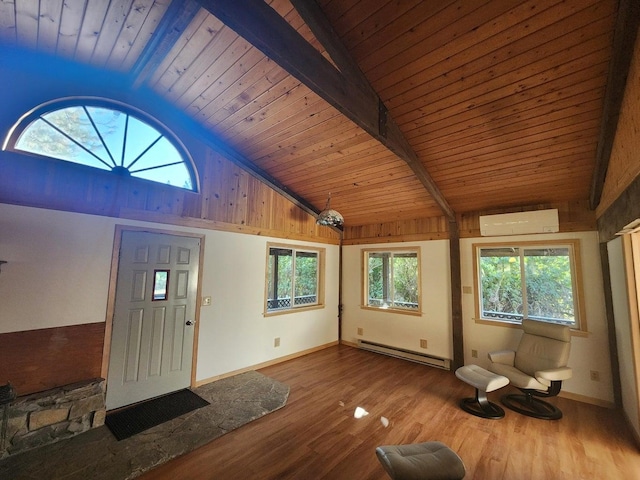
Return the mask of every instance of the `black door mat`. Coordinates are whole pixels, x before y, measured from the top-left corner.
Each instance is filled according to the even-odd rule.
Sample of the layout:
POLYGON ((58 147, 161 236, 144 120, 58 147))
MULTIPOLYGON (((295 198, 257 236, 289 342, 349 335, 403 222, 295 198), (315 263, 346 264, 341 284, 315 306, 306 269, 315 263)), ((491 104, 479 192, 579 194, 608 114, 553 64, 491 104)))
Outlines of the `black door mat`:
POLYGON ((107 414, 105 421, 106 425, 118 441, 123 440, 150 428, 202 407, 210 404, 205 400, 190 390, 185 389, 137 404, 130 407, 107 414))

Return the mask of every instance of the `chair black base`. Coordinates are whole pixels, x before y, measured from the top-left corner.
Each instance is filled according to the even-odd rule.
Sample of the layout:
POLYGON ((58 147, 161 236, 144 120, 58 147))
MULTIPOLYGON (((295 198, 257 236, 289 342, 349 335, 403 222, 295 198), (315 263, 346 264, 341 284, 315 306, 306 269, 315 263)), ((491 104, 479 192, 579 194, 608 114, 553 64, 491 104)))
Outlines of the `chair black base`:
POLYGON ((510 394, 502 396, 501 399, 502 404, 508 408, 521 414, 535 418, 549 420, 557 420, 562 418, 562 412, 555 406, 549 403, 534 397, 531 393, 526 393, 524 394, 510 394))
POLYGON ((466 412, 483 418, 492 419, 502 419, 505 415, 504 410, 498 405, 489 401, 486 396, 486 392, 481 392, 476 389, 476 398, 465 398, 460 401, 459 406, 466 412))

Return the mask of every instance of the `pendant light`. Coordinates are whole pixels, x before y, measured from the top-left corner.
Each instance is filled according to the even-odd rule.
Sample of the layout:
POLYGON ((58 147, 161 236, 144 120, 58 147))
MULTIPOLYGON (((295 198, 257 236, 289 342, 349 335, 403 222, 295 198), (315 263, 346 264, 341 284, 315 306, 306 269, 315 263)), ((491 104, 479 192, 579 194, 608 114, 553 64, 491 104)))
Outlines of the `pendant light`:
POLYGON ((316 223, 320 225, 337 227, 341 227, 344 222, 344 218, 340 213, 335 210, 331 209, 330 205, 331 197, 330 193, 326 203, 325 209, 321 211, 318 215, 316 223))

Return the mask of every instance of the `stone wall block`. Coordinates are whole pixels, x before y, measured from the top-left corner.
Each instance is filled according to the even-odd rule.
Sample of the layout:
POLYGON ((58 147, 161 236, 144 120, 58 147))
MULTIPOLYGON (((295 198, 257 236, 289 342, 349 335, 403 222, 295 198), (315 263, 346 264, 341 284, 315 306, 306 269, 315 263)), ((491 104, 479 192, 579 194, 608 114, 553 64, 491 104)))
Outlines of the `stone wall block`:
POLYGON ((101 409, 94 412, 92 424, 92 428, 96 428, 104 425, 105 424, 106 414, 106 408, 101 409))
POLYGON ((9 415, 7 425, 6 438, 12 438, 16 435, 25 435, 28 431, 28 413, 21 413, 18 415, 9 415))
POLYGON ((91 422, 92 414, 88 413, 81 417, 77 417, 70 421, 67 430, 74 434, 81 433, 87 431, 91 428, 91 422))
POLYGON ((105 407, 104 397, 101 391, 87 398, 79 399, 75 401, 71 407, 69 417, 71 420, 85 415, 88 413, 96 411, 101 409, 105 407))
POLYGON ((54 425, 67 420, 69 416, 69 408, 59 408, 57 409, 50 409, 33 412, 29 415, 29 420, 28 425, 30 432, 44 427, 54 425))
POLYGON ((104 398, 105 390, 105 379, 92 379, 86 381, 20 397, 13 403, 9 405, 7 430, 5 437, 5 449, 0 452, 0 458, 19 453, 64 439, 103 425, 106 414, 104 398))

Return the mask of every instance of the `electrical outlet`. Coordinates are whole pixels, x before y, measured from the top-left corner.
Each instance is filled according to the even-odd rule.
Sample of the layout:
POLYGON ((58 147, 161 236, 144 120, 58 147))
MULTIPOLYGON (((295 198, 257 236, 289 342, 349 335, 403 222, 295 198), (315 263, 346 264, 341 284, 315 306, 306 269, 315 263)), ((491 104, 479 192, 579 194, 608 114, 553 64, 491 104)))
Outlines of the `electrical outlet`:
POLYGON ((357 328, 357 335, 362 336, 363 334, 363 328, 357 328))
POLYGON ((474 358, 478 358, 478 351, 474 349, 471 352, 471 356, 474 358))
POLYGON ((427 345, 427 340, 425 339, 420 339, 420 348, 426 348, 424 349, 428 348, 427 345))
POLYGON ((599 371, 590 370, 590 379, 593 381, 600 381, 600 378, 599 371))
POLYGON ((279 347, 280 345, 280 337, 276 337, 274 340, 274 347, 279 347))
POLYGON ((210 296, 204 296, 202 300, 202 306, 210 306, 212 303, 212 297, 210 296))

